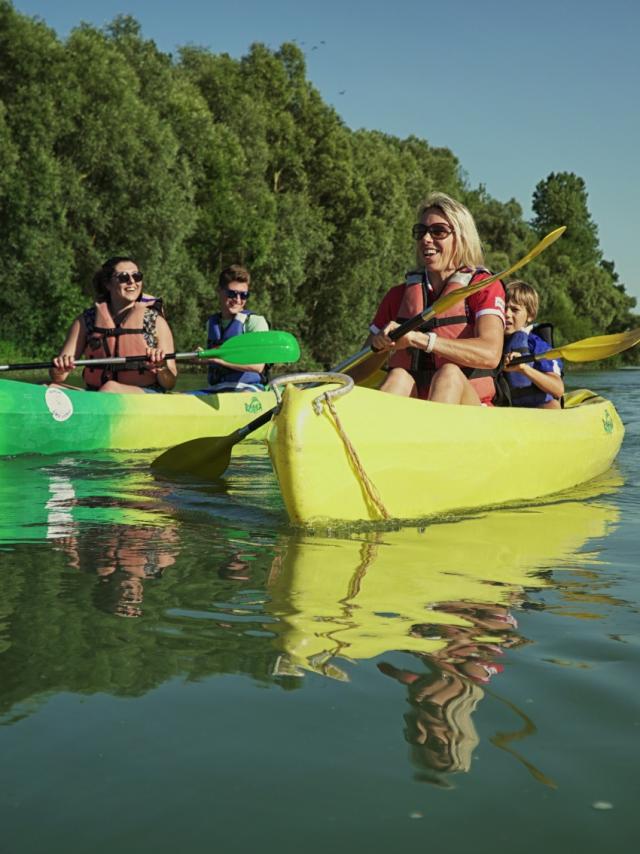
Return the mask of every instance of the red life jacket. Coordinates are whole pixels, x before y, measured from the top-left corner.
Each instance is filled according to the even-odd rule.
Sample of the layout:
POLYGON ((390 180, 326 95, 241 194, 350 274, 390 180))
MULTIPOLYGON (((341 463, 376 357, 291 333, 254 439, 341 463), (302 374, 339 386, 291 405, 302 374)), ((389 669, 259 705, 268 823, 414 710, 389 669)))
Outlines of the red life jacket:
MULTIPOLYGON (((83 317, 86 337, 85 358, 105 358, 117 356, 143 355, 148 347, 157 347, 156 321, 158 314, 162 314, 161 301, 147 297, 134 304, 119 323, 114 322, 108 302, 98 302, 84 312, 83 317)), ((87 366, 83 372, 83 378, 87 388, 97 390, 106 382, 113 379, 125 384, 145 387, 158 386, 157 375, 145 368, 135 368, 119 366, 98 366, 94 368, 87 366)))
MULTIPOLYGON (((436 354, 428 354, 414 348, 409 348, 393 354, 388 363, 390 368, 401 367, 410 372, 416 381, 418 397, 427 400, 431 380, 434 372, 443 365, 452 361, 436 354)), ((465 300, 462 304, 458 303, 421 326, 419 331, 435 331, 438 336, 449 339, 470 338, 475 336, 475 325, 469 318, 465 300)), ((422 273, 412 272, 407 274, 404 294, 399 308, 397 322, 402 322, 423 312, 427 304, 427 290, 422 273)), ((494 372, 490 370, 459 366, 470 382, 483 403, 490 403, 495 395, 494 372)), ((452 274, 447 281, 439 297, 467 287, 478 275, 490 272, 482 267, 474 268, 463 267, 452 274)))

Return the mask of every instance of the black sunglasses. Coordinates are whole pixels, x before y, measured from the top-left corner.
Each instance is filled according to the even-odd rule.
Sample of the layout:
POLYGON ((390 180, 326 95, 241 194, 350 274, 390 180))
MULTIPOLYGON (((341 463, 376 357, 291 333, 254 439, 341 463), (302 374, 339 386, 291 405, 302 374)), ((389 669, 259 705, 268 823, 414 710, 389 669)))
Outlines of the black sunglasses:
POLYGON ((224 289, 224 293, 227 298, 232 300, 239 299, 245 301, 249 298, 250 292, 248 291, 237 291, 230 289, 224 289))
POLYGON ((129 282, 130 280, 137 283, 141 282, 143 279, 143 273, 137 271, 133 273, 125 272, 121 272, 114 274, 115 278, 118 282, 123 284, 129 282))
POLYGON ((417 223, 412 228, 412 235, 415 240, 422 240, 428 232, 435 240, 442 240, 453 234, 453 229, 446 225, 437 223, 433 225, 426 225, 421 223, 417 223))

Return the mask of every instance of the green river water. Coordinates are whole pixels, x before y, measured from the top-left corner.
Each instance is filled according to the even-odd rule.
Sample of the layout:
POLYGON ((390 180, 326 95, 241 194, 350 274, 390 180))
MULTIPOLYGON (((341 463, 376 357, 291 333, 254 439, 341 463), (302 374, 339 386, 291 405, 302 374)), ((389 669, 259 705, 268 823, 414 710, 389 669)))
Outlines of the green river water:
POLYGON ((444 849, 453 852, 628 851, 638 831, 637 778, 640 732, 638 524, 640 520, 640 370, 571 375, 567 385, 591 387, 614 400, 628 431, 616 467, 598 482, 540 506, 500 510, 398 530, 305 535, 289 527, 265 450, 257 442, 239 447, 223 483, 167 482, 154 478, 147 467, 153 453, 0 459, 0 850, 6 854, 45 852, 327 852, 444 849))

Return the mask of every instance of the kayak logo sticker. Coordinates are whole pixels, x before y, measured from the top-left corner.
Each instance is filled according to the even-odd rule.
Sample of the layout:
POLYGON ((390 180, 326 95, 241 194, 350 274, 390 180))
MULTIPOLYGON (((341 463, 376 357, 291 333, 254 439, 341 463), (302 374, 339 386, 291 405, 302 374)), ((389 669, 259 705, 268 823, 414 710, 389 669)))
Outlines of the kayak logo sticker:
POLYGON ((73 405, 71 400, 67 394, 59 388, 49 387, 45 394, 45 402, 51 414, 55 420, 60 422, 65 421, 70 418, 73 413, 73 405))
POLYGON ((254 414, 262 411, 263 407, 259 400, 255 395, 249 402, 245 404, 245 411, 250 414, 254 414))
POLYGON ((612 433, 614 428, 613 420, 609 411, 606 410, 602 420, 603 426, 606 433, 612 433))

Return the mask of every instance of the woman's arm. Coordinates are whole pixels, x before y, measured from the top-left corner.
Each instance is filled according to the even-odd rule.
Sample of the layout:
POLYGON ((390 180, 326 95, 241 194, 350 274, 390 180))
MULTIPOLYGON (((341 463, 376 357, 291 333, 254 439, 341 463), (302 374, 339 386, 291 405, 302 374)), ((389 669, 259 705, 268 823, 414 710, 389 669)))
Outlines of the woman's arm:
POLYGON ((386 349, 403 349, 411 347, 432 352, 460 366, 487 369, 496 368, 501 359, 504 339, 504 326, 501 318, 493 314, 479 316, 476 322, 475 337, 469 338, 448 339, 429 333, 415 331, 407 333, 394 344, 387 335, 400 324, 390 322, 383 331, 373 338, 374 346, 386 349))
POLYGON ((79 357, 84 351, 86 344, 86 337, 83 323, 80 316, 74 320, 69 330, 67 336, 59 354, 53 359, 54 367, 50 368, 49 372, 52 382, 61 383, 65 382, 69 374, 75 368, 75 359, 79 357))
POLYGON ((148 348, 147 353, 148 358, 153 370, 155 370, 158 383, 163 389, 170 390, 175 386, 177 377, 177 368, 175 360, 167 360, 165 364, 161 364, 165 361, 165 354, 174 352, 174 342, 171 330, 165 319, 159 315, 156 321, 157 348, 148 348))

